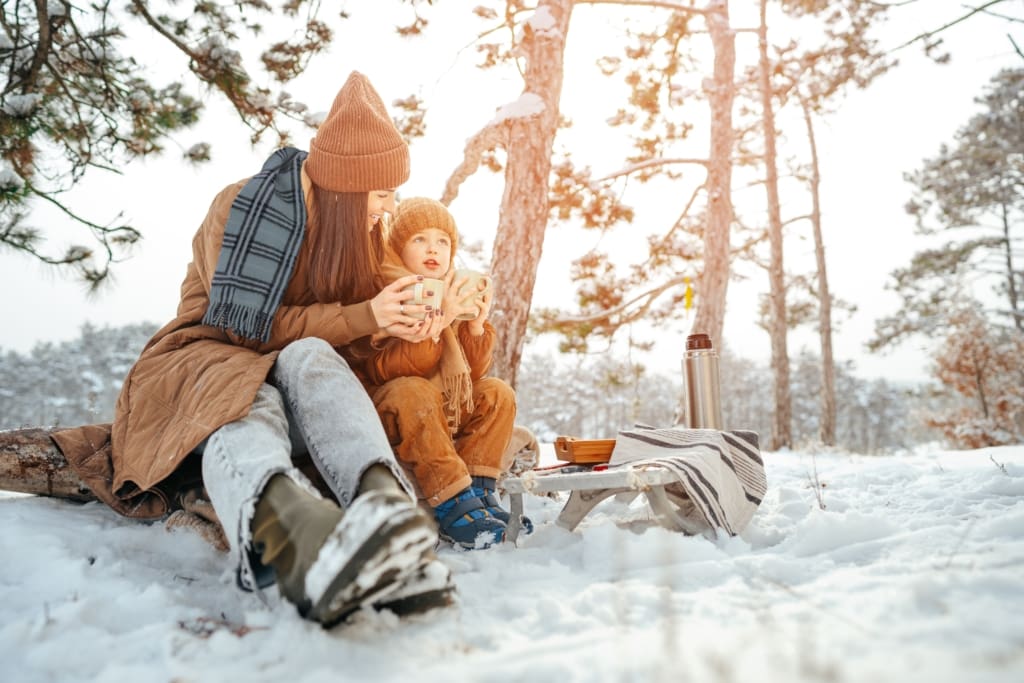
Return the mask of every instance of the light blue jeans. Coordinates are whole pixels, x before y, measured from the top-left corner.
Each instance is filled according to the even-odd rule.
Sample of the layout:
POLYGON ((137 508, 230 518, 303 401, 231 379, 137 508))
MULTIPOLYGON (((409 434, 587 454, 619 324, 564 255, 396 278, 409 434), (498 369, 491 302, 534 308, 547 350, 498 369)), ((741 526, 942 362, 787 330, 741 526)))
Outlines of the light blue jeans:
POLYGON ((259 495, 274 474, 285 474, 318 498, 321 494, 293 463, 292 454, 308 454, 343 509, 354 500, 363 473, 372 465, 385 464, 411 496, 413 489, 394 456, 371 399, 342 357, 324 339, 308 338, 290 344, 280 352, 267 383, 260 386, 249 414, 214 431, 202 447, 202 471, 205 487, 231 545, 239 586, 249 591, 273 583, 272 571, 260 564, 252 546, 251 522, 259 495))

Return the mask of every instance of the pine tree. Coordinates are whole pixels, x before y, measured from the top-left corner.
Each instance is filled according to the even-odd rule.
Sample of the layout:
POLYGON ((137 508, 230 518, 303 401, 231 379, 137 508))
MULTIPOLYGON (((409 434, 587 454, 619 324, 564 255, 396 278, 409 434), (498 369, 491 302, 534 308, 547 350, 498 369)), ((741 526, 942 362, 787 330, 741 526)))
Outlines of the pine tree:
POLYGON ((983 298, 985 284, 992 288, 1000 303, 984 307, 991 316, 1024 331, 1024 268, 1021 264, 1024 235, 1024 169, 1020 150, 1024 149, 1024 68, 1003 70, 992 79, 985 94, 976 101, 985 107, 956 133, 954 146, 942 145, 936 157, 926 161, 921 169, 905 176, 916 188, 906 210, 915 217, 921 235, 950 238, 945 243, 919 251, 907 266, 894 272, 891 287, 902 298, 902 306, 895 314, 877 321, 872 349, 898 343, 913 334, 927 334, 944 330, 949 323, 945 312, 958 307, 966 299, 983 298))
MULTIPOLYGON (((140 229, 119 220, 98 220, 78 214, 62 195, 87 173, 116 172, 126 162, 162 152, 168 139, 199 121, 204 90, 218 92, 231 106, 257 142, 266 132, 276 133, 281 144, 289 138, 283 123, 289 119, 315 126, 304 105, 291 99, 287 92, 257 85, 238 50, 245 35, 259 36, 264 48, 259 59, 268 76, 283 86, 302 72, 311 56, 327 48, 333 32, 315 16, 320 5, 316 0, 282 0, 277 10, 265 0, 236 0, 232 2, 157 3, 146 0, 129 0, 123 4, 97 0, 84 7, 66 0, 5 0, 0 11, 0 243, 57 267, 70 268, 94 288, 107 278, 112 263, 123 257, 142 236, 140 229), (32 226, 28 219, 34 203, 53 204, 79 227, 80 240, 60 253, 46 249, 44 242, 49 229, 32 226), (157 62, 180 59, 195 79, 159 83, 148 76, 157 62), (268 28, 276 32, 295 28, 293 38, 279 41, 263 37, 268 28)), ((209 159, 210 144, 199 141, 187 147, 185 158, 196 163, 209 159)))

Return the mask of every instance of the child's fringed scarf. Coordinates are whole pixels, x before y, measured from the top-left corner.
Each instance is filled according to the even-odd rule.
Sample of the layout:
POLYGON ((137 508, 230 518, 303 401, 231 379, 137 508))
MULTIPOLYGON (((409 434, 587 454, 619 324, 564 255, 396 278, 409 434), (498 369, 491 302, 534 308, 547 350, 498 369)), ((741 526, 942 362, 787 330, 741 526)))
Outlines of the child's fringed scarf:
MULTIPOLYGON (((474 408, 472 382, 469 365, 456 333, 460 321, 456 321, 443 330, 440 336, 441 354, 438 368, 427 378, 441 390, 444 398, 444 409, 450 434, 454 434, 459 426, 462 411, 471 412, 474 408)), ((390 283, 401 277, 411 275, 394 251, 386 247, 382 270, 385 282, 390 283)))

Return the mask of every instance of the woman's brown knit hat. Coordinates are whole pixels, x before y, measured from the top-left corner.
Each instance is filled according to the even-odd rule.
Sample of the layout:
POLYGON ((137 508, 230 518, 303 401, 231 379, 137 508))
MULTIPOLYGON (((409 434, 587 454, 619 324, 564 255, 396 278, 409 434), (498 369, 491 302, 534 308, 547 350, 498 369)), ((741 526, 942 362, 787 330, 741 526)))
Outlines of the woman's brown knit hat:
POLYGON ((458 230, 454 219, 445 205, 436 200, 424 197, 410 197, 399 202, 388 232, 388 244, 396 255, 400 255, 407 241, 416 233, 433 227, 445 231, 451 239, 451 255, 454 260, 458 239, 458 230))
POLYGON ((363 74, 353 71, 337 95, 330 111, 311 143, 305 167, 310 178, 318 187, 337 192, 368 192, 376 190, 397 188, 409 178, 410 170, 408 146, 395 126, 380 96, 363 74))

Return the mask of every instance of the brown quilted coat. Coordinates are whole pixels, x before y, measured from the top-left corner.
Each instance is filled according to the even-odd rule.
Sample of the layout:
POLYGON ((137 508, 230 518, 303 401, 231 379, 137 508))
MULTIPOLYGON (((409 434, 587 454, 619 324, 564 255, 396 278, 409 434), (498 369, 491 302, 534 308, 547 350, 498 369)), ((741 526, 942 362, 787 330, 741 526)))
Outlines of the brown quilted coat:
MULTIPOLYGON (((167 513, 173 486, 167 483, 193 449, 218 428, 247 414, 256 392, 270 370, 279 351, 290 342, 307 337, 319 337, 338 347, 379 330, 368 301, 346 306, 336 303, 318 303, 306 285, 309 260, 308 239, 303 242, 292 277, 273 322, 271 339, 265 344, 246 340, 200 323, 209 302, 210 288, 231 203, 245 184, 244 180, 227 187, 216 196, 193 240, 193 259, 184 278, 176 317, 153 336, 126 378, 116 405, 114 421, 107 439, 107 425, 93 425, 56 432, 53 437, 73 468, 103 501, 123 514, 153 519, 167 513)), ((311 183, 303 168, 302 181, 308 209, 311 203, 311 183)), ((307 237, 318 226, 307 224, 307 237)))

